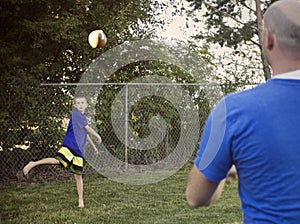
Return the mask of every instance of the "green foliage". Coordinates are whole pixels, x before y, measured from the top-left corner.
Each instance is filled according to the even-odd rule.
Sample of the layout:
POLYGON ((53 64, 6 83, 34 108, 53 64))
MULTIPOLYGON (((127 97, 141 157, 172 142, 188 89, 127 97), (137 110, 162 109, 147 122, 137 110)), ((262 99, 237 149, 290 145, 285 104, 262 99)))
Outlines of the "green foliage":
POLYGON ((29 141, 35 148, 43 146, 34 142, 38 139, 45 139, 39 141, 45 148, 57 143, 62 136, 61 124, 64 118, 70 115, 70 95, 75 91, 64 88, 57 88, 48 92, 45 87, 41 87, 40 83, 70 83, 77 82, 86 68, 97 55, 105 50, 126 40, 143 36, 145 32, 141 28, 134 33, 130 31, 130 27, 136 27, 140 23, 148 23, 150 15, 148 11, 150 1, 105 1, 69 0, 65 1, 5 0, 0 3, 1 12, 0 19, 1 26, 0 33, 0 56, 1 62, 0 69, 1 73, 0 96, 4 101, 1 105, 0 119, 2 127, 0 132, 1 140, 0 145, 2 150, 14 149, 18 145, 22 145, 29 141), (88 33, 95 29, 103 29, 108 36, 108 43, 104 49, 92 50, 87 42, 88 33), (55 111, 52 115, 46 113, 55 105, 68 108, 55 111), (57 133, 56 137, 49 137, 50 133, 57 133), (48 136, 48 140, 43 137, 48 136))
MULTIPOLYGON (((20 170, 22 162, 32 159, 33 155, 42 157, 52 155, 61 142, 66 128, 64 124, 69 117, 72 110, 72 96, 75 91, 74 86, 45 86, 40 83, 54 83, 58 84, 71 83, 75 84, 80 80, 84 72, 96 57, 108 50, 128 41, 150 38, 154 35, 153 28, 159 23, 162 27, 165 21, 161 20, 156 17, 167 5, 173 5, 175 14, 181 12, 175 1, 171 1, 167 4, 148 0, 131 1, 127 0, 103 0, 97 1, 79 0, 55 1, 19 0, 5 0, 0 3, 1 12, 0 19, 1 26, 0 33, 0 58, 2 62, 0 66, 1 72, 0 95, 4 101, 1 105, 0 121, 2 126, 0 133, 0 151, 8 152, 26 149, 27 158, 17 158, 20 170), (91 49, 87 42, 88 33, 95 29, 103 29, 108 39, 107 45, 102 49, 91 49)), ((143 137, 148 135, 149 131, 148 126, 149 119, 158 114, 162 116, 166 122, 170 133, 160 147, 171 147, 177 142, 180 125, 176 110, 165 100, 150 97, 135 107, 129 118, 133 122, 129 123, 137 136, 143 137), (148 110, 141 105, 148 105, 148 110)), ((155 61, 148 61, 128 65, 115 73, 107 82, 130 82, 136 78, 153 74, 171 78, 174 82, 185 83, 200 82, 204 80, 202 68, 204 65, 199 62, 199 69, 193 74, 174 65, 155 61)), ((112 150, 119 154, 119 149, 122 145, 114 134, 110 120, 110 109, 115 97, 121 89, 104 87, 99 94, 96 112, 98 130, 103 137, 105 144, 112 145, 112 150)), ((201 49, 190 43, 188 50, 182 55, 175 54, 177 58, 192 57, 196 54, 200 54, 205 63, 211 63, 211 56, 205 47, 201 49)), ((194 101, 200 104, 208 105, 204 96, 196 95, 197 88, 190 86, 185 88, 190 94, 194 101)), ((153 161, 160 159, 155 151, 147 157, 153 161)), ((6 157, 6 163, 14 159, 6 157)), ((12 175, 16 174, 12 169, 12 175)))
POLYGON ((195 37, 197 39, 203 39, 209 43, 218 44, 222 47, 228 47, 232 49, 234 54, 238 53, 240 57, 248 58, 248 59, 252 64, 252 66, 248 65, 252 70, 254 64, 256 70, 259 70, 262 66, 265 79, 270 78, 270 70, 267 64, 262 51, 261 42, 259 38, 261 34, 261 27, 257 27, 260 22, 257 16, 259 14, 256 8, 262 8, 262 14, 273 1, 269 0, 261 1, 233 0, 235 1, 224 0, 220 1, 210 0, 188 0, 193 8, 192 11, 198 11, 204 8, 205 26, 205 30, 195 37), (244 46, 252 46, 252 51, 251 54, 240 54, 244 50, 244 46), (257 54, 258 63, 253 63, 252 57, 257 54))
MULTIPOLYGON (((165 122, 167 130, 166 136, 156 147, 150 150, 142 150, 131 148, 129 150, 129 162, 136 164, 147 164, 155 162, 166 156, 176 147, 181 131, 185 131, 184 126, 188 127, 188 124, 183 124, 176 108, 172 103, 162 97, 153 95, 142 98, 137 103, 129 100, 128 105, 125 105, 125 98, 118 103, 117 119, 112 122, 125 126, 127 115, 129 130, 136 137, 142 139, 147 138, 151 133, 148 123, 158 116, 165 122), (126 116, 125 112, 126 106, 129 112, 126 116)), ((178 66, 159 61, 140 61, 123 67, 111 76, 108 83, 129 83, 139 77, 145 77, 150 75, 154 75, 158 77, 167 77, 175 83, 182 83, 183 85, 178 88, 174 87, 165 89, 161 86, 133 85, 129 85, 128 92, 133 96, 139 95, 141 90, 147 93, 147 88, 151 88, 151 91, 161 94, 167 94, 173 97, 173 101, 182 102, 182 97, 178 92, 181 88, 185 90, 189 93, 190 98, 197 108, 201 121, 200 123, 203 124, 211 108, 204 91, 199 94, 199 86, 188 86, 183 83, 196 83, 200 78, 204 80, 209 74, 205 74, 203 71, 199 70, 196 77, 191 73, 178 66)), ((104 85, 98 95, 98 101, 96 107, 96 116, 97 126, 105 144, 113 155, 123 161, 124 159, 124 144, 125 140, 120 141, 116 135, 111 121, 112 119, 111 109, 117 95, 126 88, 125 85, 112 85, 104 85)), ((193 51, 201 56, 200 50, 193 46, 193 51)), ((183 57, 183 55, 173 54, 177 57, 183 57)), ((201 65, 200 58, 196 66, 201 65)), ((192 57, 192 53, 184 52, 186 53, 192 57)), ((199 137, 201 130, 194 130, 199 133, 199 137)), ((187 111, 189 108, 182 108, 187 111)), ((209 57, 206 55, 208 61, 209 57)))
MULTIPOLYGON (((258 30, 256 26, 256 21, 252 15, 255 13, 255 9, 250 9, 249 1, 243 0, 242 1, 238 0, 233 1, 225 0, 220 1, 200 0, 188 0, 193 8, 193 10, 198 10, 204 7, 207 9, 204 15, 206 18, 206 25, 207 31, 198 37, 205 37, 209 42, 218 43, 222 46, 226 46, 236 48, 239 43, 246 42, 252 39, 256 35, 258 35, 258 30), (246 20, 242 18, 243 12, 244 14, 247 9, 249 12, 250 19, 246 20), (228 22, 231 20, 233 23, 228 22), (235 23, 237 25, 231 25, 235 23)), ((265 9, 269 5, 271 1, 263 1, 262 4, 265 9)))

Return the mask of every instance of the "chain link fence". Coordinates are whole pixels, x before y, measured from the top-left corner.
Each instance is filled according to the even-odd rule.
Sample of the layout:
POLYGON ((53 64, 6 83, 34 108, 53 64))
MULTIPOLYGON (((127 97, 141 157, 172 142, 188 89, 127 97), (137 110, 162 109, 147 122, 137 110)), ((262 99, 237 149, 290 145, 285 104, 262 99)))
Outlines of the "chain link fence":
MULTIPOLYGON (((99 86, 86 86, 84 91, 88 91, 87 98, 89 104, 86 113, 92 127, 101 135, 103 142, 97 146, 102 157, 102 162, 97 162, 92 153, 89 145, 87 145, 87 159, 84 169, 85 174, 98 171, 112 162, 108 159, 114 157, 125 165, 122 169, 127 169, 125 164, 146 165, 155 163, 166 158, 173 152, 184 133, 195 133, 198 141, 206 119, 210 111, 217 101, 222 97, 224 88, 220 85, 194 84, 151 84, 139 83, 129 84, 111 83, 99 86), (183 102, 189 100, 199 119, 199 124, 195 130, 193 124, 186 121, 182 123, 182 116, 187 116, 191 106, 183 102), (110 156, 104 158, 104 147, 110 156), (183 91, 187 93, 189 99, 183 96, 183 91)), ((73 97, 78 90, 78 85, 45 85, 36 88, 30 100, 31 104, 26 110, 20 111, 16 107, 13 113, 9 114, 8 119, 2 120, 1 140, 0 145, 1 183, 4 184, 8 181, 18 181, 23 180, 21 169, 30 161, 55 156, 63 139, 73 107, 73 97)), ((71 177, 68 171, 57 166, 45 165, 34 168, 30 171, 29 180, 39 182, 71 177)), ((194 158, 198 145, 194 146, 190 160, 194 158)), ((176 157, 181 158, 181 152, 176 157)), ((187 117, 186 120, 191 120, 187 117)))

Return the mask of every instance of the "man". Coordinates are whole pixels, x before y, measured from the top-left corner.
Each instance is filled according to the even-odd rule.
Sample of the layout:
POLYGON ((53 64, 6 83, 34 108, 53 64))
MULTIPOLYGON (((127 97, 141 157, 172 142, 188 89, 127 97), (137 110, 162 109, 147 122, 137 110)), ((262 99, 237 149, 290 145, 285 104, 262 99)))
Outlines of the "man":
POLYGON ((199 150, 193 167, 189 174, 186 192, 187 200, 191 207, 196 207, 209 205, 221 195, 225 177, 233 164, 236 168, 238 175, 239 191, 244 223, 300 223, 300 2, 296 0, 282 0, 274 3, 268 8, 264 16, 263 49, 268 62, 272 69, 272 78, 265 83, 252 89, 224 97, 213 110, 208 118, 201 140, 199 150))

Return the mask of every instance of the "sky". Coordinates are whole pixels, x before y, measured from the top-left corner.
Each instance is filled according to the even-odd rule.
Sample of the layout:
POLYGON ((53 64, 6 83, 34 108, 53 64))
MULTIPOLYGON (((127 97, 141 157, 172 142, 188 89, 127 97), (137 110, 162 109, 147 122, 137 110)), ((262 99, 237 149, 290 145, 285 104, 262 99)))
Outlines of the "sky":
MULTIPOLYGON (((184 12, 182 15, 171 16, 174 9, 170 7, 162 13, 162 18, 165 18, 168 22, 164 30, 160 30, 158 33, 160 37, 171 39, 177 39, 185 41, 192 38, 192 36, 198 33, 202 29, 204 29, 204 22, 203 11, 194 12, 194 17, 197 17, 198 22, 194 22, 192 18, 187 16, 184 12), (188 20, 188 27, 186 27, 186 23, 188 20)), ((232 49, 225 47, 220 47, 220 45, 216 44, 211 46, 210 51, 217 59, 227 57, 232 58, 232 49)), ((178 1, 178 6, 181 7, 181 3, 187 9, 191 9, 188 2, 185 0, 175 0, 178 1)), ((241 64, 245 64, 250 63, 243 58, 235 57, 237 58, 233 59, 241 64)), ((216 72, 223 75, 227 75, 222 67, 217 67, 216 72)), ((245 11, 243 14, 243 20, 248 21, 250 16, 249 13, 245 11)), ((254 81, 259 83, 264 81, 263 76, 262 79, 256 77, 254 81)), ((249 1, 249 4, 252 8, 256 6, 253 2, 249 1)), ((231 64, 231 61, 226 61, 226 59, 221 59, 227 64, 231 64)), ((169 2, 169 0, 160 0, 160 2, 169 2)), ((234 24, 234 21, 229 19, 229 25, 230 23, 234 24)), ((252 52, 251 51, 246 53, 248 54, 252 52)))
MULTIPOLYGON (((167 23, 164 30, 160 30, 159 34, 161 37, 170 38, 174 38, 182 40, 185 40, 193 35, 197 34, 197 30, 201 29, 203 26, 203 24, 193 22, 185 13, 184 11, 182 15, 171 16, 172 12, 174 11, 173 7, 169 7, 163 12, 162 17, 166 19, 167 23), (187 20, 188 18, 188 23, 189 27, 187 28, 186 26, 187 20)), ((186 9, 190 9, 190 7, 186 0, 177 0, 178 2, 178 6, 182 4, 186 9)), ((167 2, 170 0, 162 0, 159 2, 167 2)), ((200 18, 201 17, 201 13, 198 13, 200 18)))

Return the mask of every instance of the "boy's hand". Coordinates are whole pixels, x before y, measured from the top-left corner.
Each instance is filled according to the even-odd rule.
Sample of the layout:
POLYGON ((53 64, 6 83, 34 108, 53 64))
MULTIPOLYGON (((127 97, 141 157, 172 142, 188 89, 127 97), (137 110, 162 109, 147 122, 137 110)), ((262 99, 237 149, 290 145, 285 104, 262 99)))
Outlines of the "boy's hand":
POLYGON ((101 137, 99 136, 97 139, 97 143, 100 144, 102 141, 101 137))
POLYGON ((94 154, 97 155, 99 154, 99 152, 97 148, 95 146, 94 149, 94 154))

